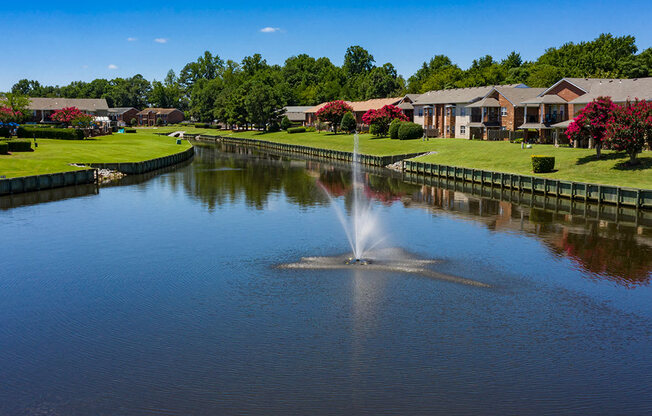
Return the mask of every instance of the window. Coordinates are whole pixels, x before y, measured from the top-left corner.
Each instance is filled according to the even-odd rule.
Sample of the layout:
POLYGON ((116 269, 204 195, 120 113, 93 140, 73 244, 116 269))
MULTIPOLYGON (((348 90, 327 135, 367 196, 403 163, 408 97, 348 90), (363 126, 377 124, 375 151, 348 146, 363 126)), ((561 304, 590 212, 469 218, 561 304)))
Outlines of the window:
POLYGON ((466 109, 465 107, 461 107, 460 110, 460 116, 466 116, 466 109))
POLYGON ((501 116, 505 117, 506 115, 507 117, 507 108, 505 107, 501 107, 501 116))
POLYGON ((421 117, 423 117, 423 108, 419 108, 418 112, 418 116, 421 117))
POLYGON ((464 125, 460 126, 460 133, 461 135, 465 135, 466 133, 466 126, 462 126, 464 125))
POLYGON ((449 133, 450 131, 450 126, 446 126, 446 133, 449 133))

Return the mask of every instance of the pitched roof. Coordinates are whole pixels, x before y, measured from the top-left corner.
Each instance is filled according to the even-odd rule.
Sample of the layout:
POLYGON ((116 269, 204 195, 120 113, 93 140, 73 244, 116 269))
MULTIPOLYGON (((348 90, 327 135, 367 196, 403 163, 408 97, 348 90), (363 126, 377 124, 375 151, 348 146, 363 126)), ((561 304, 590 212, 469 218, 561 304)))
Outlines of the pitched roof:
POLYGON ((521 104, 564 104, 568 102, 556 94, 547 94, 545 95, 541 95, 521 101, 521 104))
POLYGON ((324 102, 312 107, 305 111, 305 113, 315 113, 320 109, 325 106, 329 102, 324 102))
POLYGON ((169 114, 175 111, 181 111, 175 108, 146 108, 144 109, 137 114, 141 115, 140 114, 144 115, 153 112, 157 114, 169 114))
MULTIPOLYGON (((484 86, 480 87, 459 88, 451 89, 430 91, 420 95, 420 97, 413 103, 417 105, 448 104, 457 103, 471 103, 481 99, 495 87, 493 86, 484 86)), ((521 84, 508 85, 514 87, 521 84)))
POLYGON ((56 97, 52 98, 38 97, 30 98, 30 103, 28 108, 31 110, 58 110, 69 107, 75 107, 82 111, 92 112, 105 110, 108 111, 108 105, 106 99, 80 99, 62 98, 56 97))
POLYGON ((517 86, 498 86, 494 89, 515 106, 519 106, 523 101, 530 99, 535 98, 545 90, 545 88, 533 88, 517 86))
POLYGON ((311 106, 285 106, 284 109, 284 113, 288 118, 289 120, 294 121, 301 121, 305 120, 305 112, 313 107, 311 106))
POLYGON ((628 100, 640 99, 648 100, 652 100, 652 77, 645 78, 625 79, 599 79, 593 80, 586 94, 580 96, 569 102, 575 104, 583 104, 588 103, 601 96, 606 96, 611 97, 612 101, 617 102, 624 102, 628 100))
POLYGON ((123 114, 128 111, 131 110, 137 110, 136 108, 132 107, 120 107, 116 108, 109 108, 108 111, 111 114, 123 114))
POLYGON ((486 97, 478 101, 467 106, 468 107, 472 108, 487 107, 501 107, 501 106, 498 100, 494 98, 490 97, 486 97))
POLYGON ((386 98, 372 99, 364 101, 359 101, 349 102, 349 105, 353 108, 354 112, 365 112, 372 109, 377 110, 387 105, 396 105, 400 100, 401 102, 402 97, 393 97, 391 98, 386 98))

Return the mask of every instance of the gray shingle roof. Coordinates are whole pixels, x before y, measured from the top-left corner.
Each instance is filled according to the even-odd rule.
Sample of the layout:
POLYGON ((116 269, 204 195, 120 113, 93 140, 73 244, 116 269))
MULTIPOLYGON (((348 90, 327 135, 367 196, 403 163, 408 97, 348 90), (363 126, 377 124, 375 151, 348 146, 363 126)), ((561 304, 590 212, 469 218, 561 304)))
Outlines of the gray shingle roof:
MULTIPOLYGON (((484 86, 480 87, 461 88, 442 90, 430 91, 420 95, 420 97, 413 103, 417 105, 446 104, 461 103, 471 103, 480 100, 490 92, 495 86, 484 86)), ((523 84, 504 85, 503 87, 516 87, 523 84)))
POLYGON ((286 115, 290 121, 297 122, 301 122, 305 120, 305 112, 314 106, 285 106, 284 109, 284 115, 286 115))
POLYGON ((86 99, 54 98, 34 97, 30 99, 29 110, 58 110, 69 107, 75 107, 82 111, 90 112, 99 111, 108 111, 108 105, 105 99, 86 99))
POLYGON ((570 101, 570 103, 577 104, 583 104, 591 102, 592 100, 601 96, 606 96, 611 97, 612 101, 617 102, 624 102, 627 100, 633 100, 637 98, 641 100, 652 100, 652 77, 647 78, 625 79, 601 79, 593 80, 587 93, 575 99, 570 101))
POLYGON ((109 108, 108 110, 109 114, 123 114, 128 111, 133 109, 134 110, 138 110, 132 107, 119 107, 117 108, 109 108))
POLYGON ((519 106, 523 101, 537 97, 540 94, 546 89, 544 88, 535 88, 507 86, 498 86, 494 88, 497 91, 514 105, 519 106))

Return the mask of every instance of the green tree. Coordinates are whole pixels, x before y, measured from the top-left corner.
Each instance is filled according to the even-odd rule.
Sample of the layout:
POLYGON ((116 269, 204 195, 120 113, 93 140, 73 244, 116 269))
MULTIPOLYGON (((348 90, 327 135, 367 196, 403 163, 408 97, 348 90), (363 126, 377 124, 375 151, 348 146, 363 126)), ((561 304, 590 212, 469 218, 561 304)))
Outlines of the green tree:
POLYGON ((284 115, 281 121, 280 125, 281 129, 286 130, 290 127, 292 126, 292 124, 287 115, 284 115))
POLYGON ((347 133, 351 133, 355 131, 357 126, 356 120, 352 112, 346 112, 344 115, 340 124, 340 129, 345 132, 347 133))
POLYGON ((18 123, 24 121, 28 117, 30 100, 27 96, 20 93, 4 93, 0 99, 0 107, 10 110, 3 121, 14 122, 18 123))

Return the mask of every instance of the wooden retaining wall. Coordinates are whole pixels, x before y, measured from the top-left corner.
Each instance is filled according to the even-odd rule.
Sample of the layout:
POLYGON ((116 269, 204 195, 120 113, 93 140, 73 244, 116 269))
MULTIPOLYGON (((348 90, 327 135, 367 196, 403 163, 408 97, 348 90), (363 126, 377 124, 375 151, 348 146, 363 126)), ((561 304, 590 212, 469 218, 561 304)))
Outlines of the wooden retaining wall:
POLYGON ((116 163, 83 163, 95 168, 115 170, 128 175, 141 174, 156 170, 180 163, 189 159, 194 155, 194 148, 192 147, 179 153, 163 157, 140 162, 116 163))
POLYGON ((0 179, 0 195, 6 195, 34 191, 56 188, 65 186, 85 184, 90 184, 96 182, 96 169, 86 169, 82 170, 47 174, 19 177, 6 179, 0 179))
POLYGON ((402 163, 404 172, 449 178, 486 185, 519 190, 534 194, 553 195, 573 200, 577 199, 617 205, 624 205, 647 209, 652 209, 652 190, 637 189, 544 178, 525 175, 513 174, 458 167, 406 160, 402 163))
MULTIPOLYGON (((284 152, 291 152, 316 157, 351 162, 353 159, 353 153, 349 152, 323 149, 307 146, 279 143, 262 140, 219 136, 197 135, 194 139, 212 141, 219 141, 229 144, 234 144, 245 145, 272 150, 284 152)), ((359 154, 358 161, 363 164, 373 166, 386 166, 401 160, 418 156, 423 153, 414 153, 410 154, 385 156, 378 156, 359 154)))

